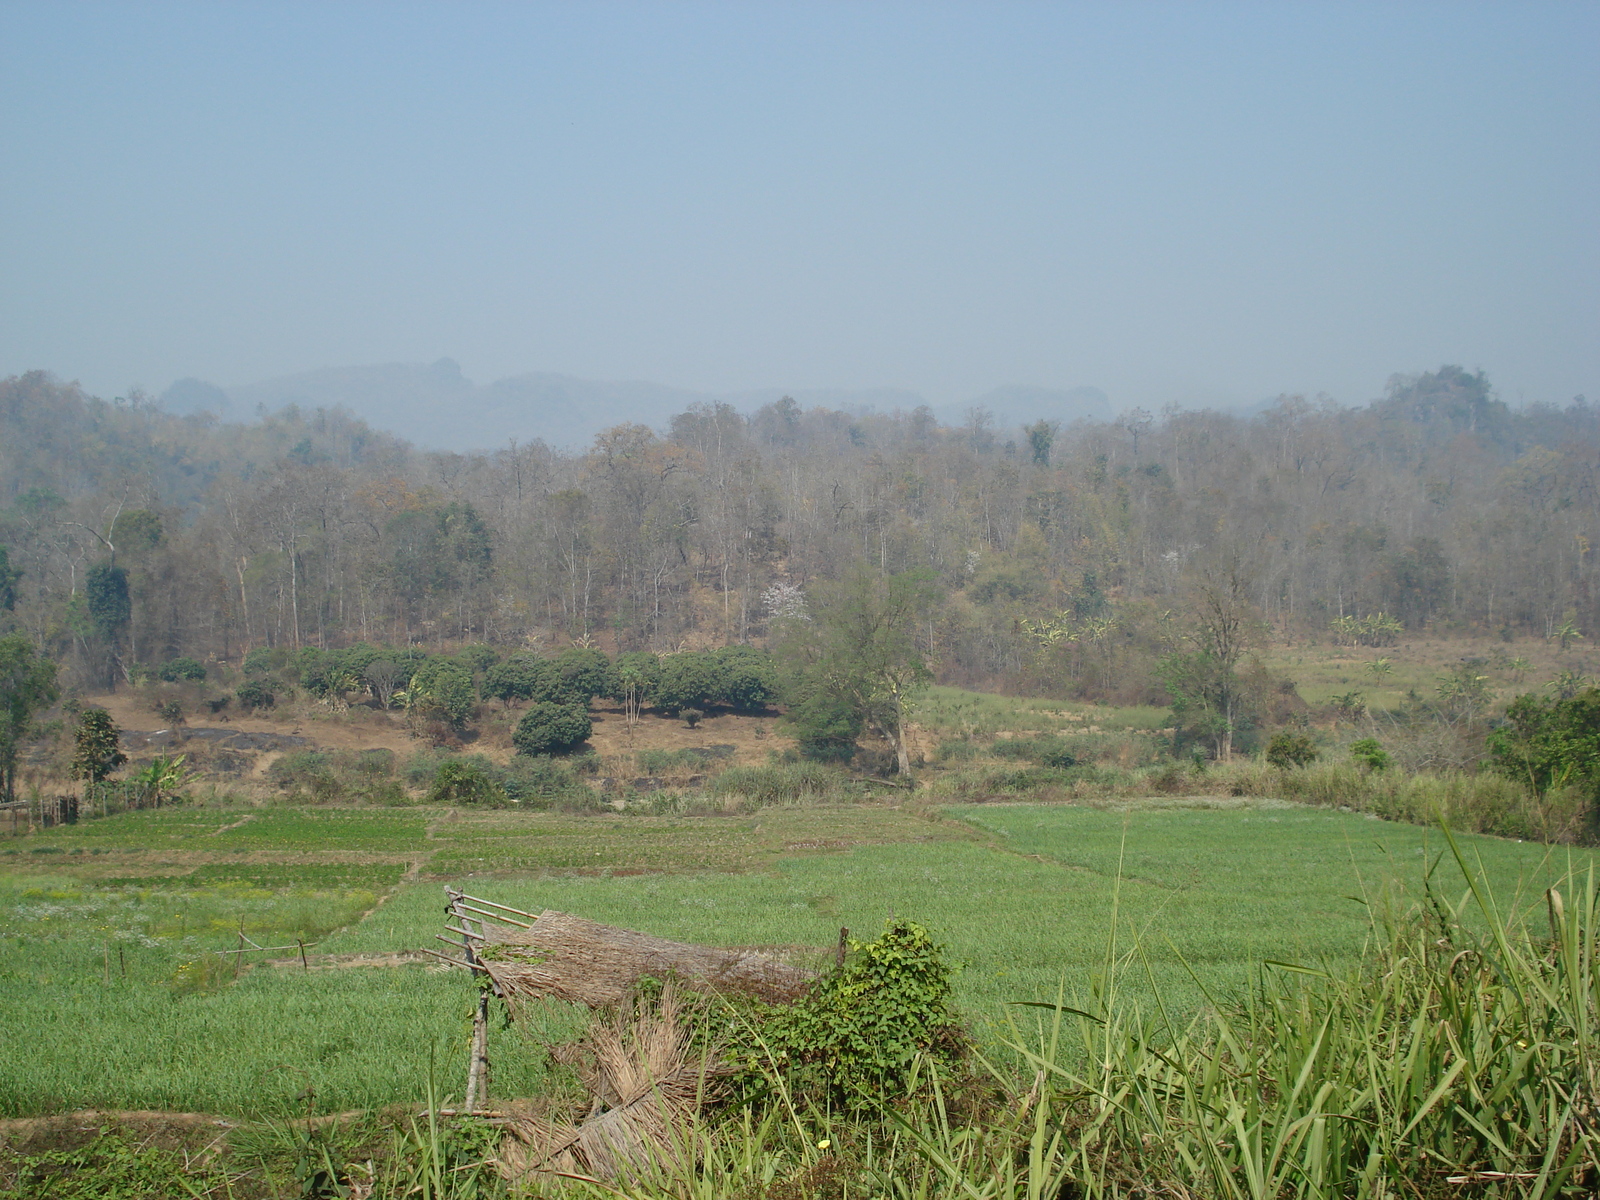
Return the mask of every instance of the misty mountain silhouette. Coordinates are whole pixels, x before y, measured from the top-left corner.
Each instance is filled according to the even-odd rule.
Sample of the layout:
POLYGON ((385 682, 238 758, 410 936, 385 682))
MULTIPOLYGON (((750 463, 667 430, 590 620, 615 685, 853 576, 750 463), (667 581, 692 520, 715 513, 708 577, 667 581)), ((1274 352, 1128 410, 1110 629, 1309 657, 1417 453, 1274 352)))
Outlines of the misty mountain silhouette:
MULTIPOLYGON (((926 403, 919 394, 901 389, 764 389, 724 394, 698 392, 642 381, 599 381, 540 371, 478 385, 464 376, 457 362, 443 357, 430 365, 397 363, 326 368, 229 388, 189 377, 175 382, 159 397, 162 408, 175 413, 211 412, 223 420, 244 421, 294 404, 303 409, 342 407, 374 426, 429 448, 463 451, 539 439, 559 448, 583 448, 603 429, 626 421, 661 428, 691 404, 725 402, 746 413, 789 394, 804 407, 821 406, 852 411, 910 410, 926 403)), ((997 432, 1043 418, 1060 421, 1112 415, 1109 400, 1098 388, 1079 388, 1064 391, 1008 384, 965 404, 935 408, 941 421, 958 425, 973 404, 990 409, 997 432)))

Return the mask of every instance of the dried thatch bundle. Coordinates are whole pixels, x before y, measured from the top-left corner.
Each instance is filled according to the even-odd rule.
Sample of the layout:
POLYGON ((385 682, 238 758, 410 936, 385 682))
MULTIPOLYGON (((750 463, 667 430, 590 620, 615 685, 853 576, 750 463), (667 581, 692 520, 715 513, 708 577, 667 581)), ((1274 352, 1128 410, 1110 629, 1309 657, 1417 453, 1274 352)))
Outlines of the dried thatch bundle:
POLYGON ((816 974, 755 951, 726 949, 671 941, 548 910, 525 929, 489 921, 482 922, 483 944, 477 952, 482 966, 508 1003, 550 996, 598 1008, 621 1004, 641 977, 675 976, 687 985, 714 991, 743 993, 773 1004, 793 1001, 814 981, 816 974))
POLYGON ((575 1053, 564 1057, 575 1065, 593 1101, 589 1115, 576 1124, 529 1114, 501 1118, 508 1134, 501 1147, 502 1172, 510 1179, 533 1172, 556 1172, 610 1179, 657 1164, 678 1165, 682 1132, 710 1096, 725 1068, 715 1062, 714 1053, 693 1051, 685 1007, 672 983, 667 983, 654 1006, 636 1002, 596 1025, 575 1053))

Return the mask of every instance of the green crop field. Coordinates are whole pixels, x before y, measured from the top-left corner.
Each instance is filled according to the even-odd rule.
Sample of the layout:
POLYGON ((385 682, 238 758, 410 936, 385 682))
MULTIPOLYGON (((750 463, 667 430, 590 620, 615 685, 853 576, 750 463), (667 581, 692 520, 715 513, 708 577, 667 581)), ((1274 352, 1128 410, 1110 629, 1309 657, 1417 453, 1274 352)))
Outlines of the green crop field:
MULTIPOLYGON (((0 854, 0 1114, 22 1115, 89 1107, 282 1114, 302 1108, 308 1083, 325 1110, 417 1102, 432 1066, 445 1089, 456 1089, 473 990, 466 976, 415 964, 302 970, 295 939, 313 943, 310 955, 376 955, 435 945, 445 881, 519 907, 559 909, 669 937, 723 944, 830 948, 842 927, 872 937, 891 913, 927 924, 962 964, 957 999, 982 1039, 1013 1001, 1083 989, 1104 958, 1116 903, 1118 947, 1136 952, 1131 989, 1185 1012, 1241 995, 1266 958, 1310 964, 1346 962, 1360 954, 1374 914, 1416 903, 1443 840, 1432 830, 1261 800, 1192 807, 1170 800, 1112 810, 1059 806, 993 805, 937 810, 879 805, 774 808, 739 817, 660 818, 409 809, 184 809, 114 816, 12 840, 0 854), (215 952, 236 946, 247 936, 290 964, 245 966, 215 952)), ((1501 895, 1537 900, 1547 882, 1591 855, 1484 838, 1461 838, 1501 895)), ((538 1043, 504 1031, 495 1036, 495 1089, 500 1096, 537 1092, 545 1061, 538 1043)), ((1437 877, 1452 900, 1461 889, 1459 873, 1441 866, 1437 877)), ((575 1015, 552 1008, 551 1035, 574 1029, 575 1015)))

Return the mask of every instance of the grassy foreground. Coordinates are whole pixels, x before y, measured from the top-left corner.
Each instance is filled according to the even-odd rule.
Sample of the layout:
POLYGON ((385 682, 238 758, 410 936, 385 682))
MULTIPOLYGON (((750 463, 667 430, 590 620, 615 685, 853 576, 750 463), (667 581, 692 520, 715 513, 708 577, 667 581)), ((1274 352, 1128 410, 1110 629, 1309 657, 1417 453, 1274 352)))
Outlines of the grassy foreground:
MULTIPOLYGON (((1103 961, 1116 896, 1120 944, 1141 947, 1144 965, 1124 981, 1124 999, 1190 1016, 1207 1008, 1206 995, 1241 997, 1269 958, 1337 972, 1354 966, 1373 933, 1372 913, 1419 902, 1426 869, 1445 849, 1437 832, 1334 812, 1242 799, 1111 811, 1052 806, 978 806, 937 813, 882 806, 768 809, 749 816, 687 819, 359 809, 201 809, 132 814, 36 834, 0 852, 0 1114, 20 1116, 79 1108, 164 1109, 275 1117, 304 1111, 308 1085, 323 1111, 418 1103, 431 1072, 453 1091, 472 994, 466 979, 414 964, 301 970, 296 949, 263 956, 290 961, 240 972, 215 951, 237 947, 240 930, 263 947, 312 942, 311 955, 382 955, 433 944, 445 879, 524 908, 558 908, 665 936, 725 944, 829 948, 842 926, 869 937, 892 911, 926 923, 962 965, 956 996, 983 1043, 1001 1038, 1009 1003, 1080 989, 1103 961)), ((1526 907, 1570 865, 1588 866, 1590 854, 1470 837, 1462 841, 1497 894, 1526 907)), ((545 1078, 544 1050, 508 1034, 495 1037, 495 1090, 500 1096, 536 1094, 545 1078)), ((573 1014, 552 1011, 550 1033, 571 1029, 573 1014)))

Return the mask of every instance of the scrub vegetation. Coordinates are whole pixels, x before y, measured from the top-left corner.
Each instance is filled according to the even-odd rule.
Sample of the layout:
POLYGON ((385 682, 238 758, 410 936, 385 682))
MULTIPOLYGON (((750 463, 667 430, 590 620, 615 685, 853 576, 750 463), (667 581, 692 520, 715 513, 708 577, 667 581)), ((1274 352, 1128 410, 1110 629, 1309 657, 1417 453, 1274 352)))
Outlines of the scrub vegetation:
MULTIPOLYGON (((1599 1189, 1595 842, 1600 841, 1600 692, 1594 681, 1594 415, 1585 404, 1511 412, 1482 377, 1449 367, 1396 381, 1381 402, 1342 411, 1287 397, 1257 418, 1131 414, 1110 425, 940 428, 930 415, 693 408, 659 432, 621 425, 573 456, 537 445, 449 458, 413 451, 337 413, 282 412, 242 426, 178 420, 146 404, 111 407, 40 375, 0 386, 0 1197, 636 1195, 691 1198, 1586 1196, 1599 1189), (503 1178, 497 1128, 453 1113, 478 989, 431 956, 446 884, 528 911, 555 909, 669 938, 765 949, 820 972, 813 990, 787 1009, 712 1000, 687 1005, 688 1044, 726 1063, 703 1096, 677 1076, 672 1126, 625 1179, 503 1178)), ((564 1128, 611 1110, 583 1055, 676 1004, 668 981, 647 981, 619 1014, 540 1003, 494 1032, 490 1094, 528 1127, 564 1128)))

